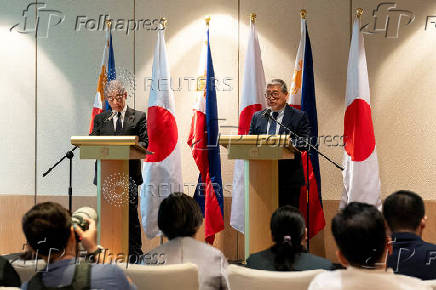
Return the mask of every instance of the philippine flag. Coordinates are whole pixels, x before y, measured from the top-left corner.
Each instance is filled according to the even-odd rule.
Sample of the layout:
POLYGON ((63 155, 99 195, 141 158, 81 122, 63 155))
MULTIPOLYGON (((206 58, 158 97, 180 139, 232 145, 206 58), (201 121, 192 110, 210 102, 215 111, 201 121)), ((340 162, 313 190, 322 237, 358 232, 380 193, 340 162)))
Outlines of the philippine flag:
POLYGON ((220 153, 218 142, 218 115, 214 72, 209 41, 209 28, 206 34, 207 40, 203 46, 200 62, 200 76, 204 77, 205 84, 198 88, 197 100, 193 110, 194 112, 192 119, 190 134, 187 143, 191 147, 193 157, 200 172, 196 189, 194 196, 203 212, 204 217, 205 235, 205 239, 208 243, 213 244, 215 238, 215 234, 224 229, 224 216, 220 153))
POLYGON ((112 36, 111 31, 109 26, 106 32, 105 48, 104 47, 99 76, 97 84, 97 91, 95 96, 94 103, 91 115, 90 123, 89 128, 89 134, 91 134, 93 129, 94 119, 96 115, 100 114, 103 110, 103 103, 105 103, 104 110, 109 110, 111 109, 107 101, 105 101, 105 96, 104 92, 107 81, 116 79, 116 75, 115 62, 112 43, 112 36))
MULTIPOLYGON (((313 61, 310 40, 307 30, 306 20, 302 17, 301 22, 301 38, 295 62, 294 72, 291 87, 290 105, 307 113, 311 129, 310 139, 313 146, 318 147, 317 141, 318 139, 318 128, 316 102, 314 81, 313 68, 313 61)), ((309 156, 309 162, 307 162, 307 152, 302 152, 301 156, 303 165, 303 169, 306 181, 309 170, 309 194, 306 185, 301 188, 299 208, 307 222, 308 234, 310 239, 325 227, 325 220, 322 206, 321 185, 321 180, 318 153, 311 149, 309 156), (310 166, 308 171, 307 166, 310 166)))

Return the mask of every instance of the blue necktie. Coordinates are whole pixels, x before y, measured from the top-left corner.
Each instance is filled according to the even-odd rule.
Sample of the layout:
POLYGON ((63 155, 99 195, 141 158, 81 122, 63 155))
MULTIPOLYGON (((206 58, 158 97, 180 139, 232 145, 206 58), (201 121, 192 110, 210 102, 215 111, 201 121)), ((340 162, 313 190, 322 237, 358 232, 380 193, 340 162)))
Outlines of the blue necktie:
MULTIPOLYGON (((269 120, 270 124, 268 132, 269 135, 275 135, 276 133, 276 127, 277 125, 275 121, 273 120, 269 120)), ((276 121, 279 113, 277 112, 276 112, 272 112, 272 116, 276 121)))

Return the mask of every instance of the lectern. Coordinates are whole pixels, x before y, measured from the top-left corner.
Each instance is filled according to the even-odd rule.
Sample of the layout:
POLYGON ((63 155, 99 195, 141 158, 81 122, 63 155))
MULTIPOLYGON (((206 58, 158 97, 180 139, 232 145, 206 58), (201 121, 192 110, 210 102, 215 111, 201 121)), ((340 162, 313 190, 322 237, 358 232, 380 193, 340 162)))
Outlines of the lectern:
POLYGON ((289 135, 220 135, 219 144, 227 148, 229 159, 241 159, 245 160, 245 170, 244 174, 245 182, 245 231, 244 235, 245 239, 245 259, 247 259, 250 253, 257 252, 266 249, 272 245, 272 240, 270 230, 270 220, 272 213, 278 208, 278 160, 283 159, 294 159, 295 148, 292 145, 289 135))
POLYGON ((97 159, 97 189, 98 235, 98 242, 112 253, 115 257, 119 254, 128 255, 129 228, 129 159, 144 159, 149 152, 138 144, 138 136, 71 136, 71 144, 80 147, 80 159, 97 159))

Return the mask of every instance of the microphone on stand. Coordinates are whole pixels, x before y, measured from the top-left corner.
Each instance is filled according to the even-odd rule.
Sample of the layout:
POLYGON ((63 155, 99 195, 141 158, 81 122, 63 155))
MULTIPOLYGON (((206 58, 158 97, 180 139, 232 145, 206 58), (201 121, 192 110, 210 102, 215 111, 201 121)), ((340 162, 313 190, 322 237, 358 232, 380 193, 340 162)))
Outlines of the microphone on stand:
POLYGON ((271 118, 271 114, 272 110, 270 109, 268 109, 263 112, 262 117, 267 118, 265 119, 269 119, 271 118))
POLYGON ((109 117, 103 122, 106 122, 111 121, 117 114, 116 110, 115 112, 114 110, 109 117))

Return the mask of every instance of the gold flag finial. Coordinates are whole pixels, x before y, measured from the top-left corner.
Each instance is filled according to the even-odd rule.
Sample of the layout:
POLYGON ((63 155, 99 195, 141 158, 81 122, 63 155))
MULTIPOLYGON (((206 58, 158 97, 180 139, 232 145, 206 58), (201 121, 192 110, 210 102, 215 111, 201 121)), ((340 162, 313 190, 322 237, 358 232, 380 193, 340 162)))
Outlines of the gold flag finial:
POLYGON ((356 11, 356 15, 359 19, 360 17, 363 13, 364 10, 361 8, 357 8, 356 11))
POLYGON ((308 10, 302 9, 300 11, 300 15, 302 19, 306 19, 307 11, 308 10))
POLYGON ((250 21, 253 25, 255 23, 256 19, 256 14, 254 13, 250 13, 250 21))
POLYGON ((163 29, 166 29, 167 25, 167 21, 168 22, 166 18, 164 17, 163 16, 160 20, 161 25, 162 23, 163 29))
POLYGON ((206 16, 205 19, 206 25, 209 26, 209 21, 210 23, 211 17, 210 16, 206 16))
POLYGON ((106 24, 108 27, 109 28, 110 28, 112 24, 112 20, 110 19, 108 20, 106 20, 106 24))

